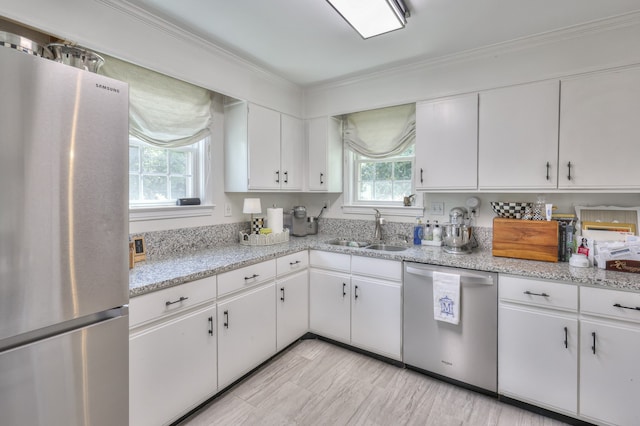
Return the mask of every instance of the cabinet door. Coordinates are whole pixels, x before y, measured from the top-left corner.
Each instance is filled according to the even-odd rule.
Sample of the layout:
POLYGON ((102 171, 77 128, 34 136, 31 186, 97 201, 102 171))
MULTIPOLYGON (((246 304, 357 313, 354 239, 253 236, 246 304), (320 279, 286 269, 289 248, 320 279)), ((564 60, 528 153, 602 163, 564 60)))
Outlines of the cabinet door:
POLYGON ((304 124, 302 120, 294 117, 282 114, 281 117, 281 142, 280 146, 281 154, 281 171, 280 182, 282 190, 292 190, 301 191, 303 187, 303 173, 304 145, 304 124))
POLYGON ((307 121, 307 167, 308 173, 307 180, 309 191, 342 192, 342 126, 341 121, 332 117, 319 117, 307 121))
POLYGON ((218 384, 220 389, 224 388, 274 354, 276 349, 276 325, 275 284, 274 282, 228 299, 218 304, 218 384))
POLYGON ((480 189, 541 189, 556 188, 557 184, 559 85, 558 80, 510 87, 480 93, 479 110, 479 148, 478 184, 480 189))
POLYGON ((415 182, 416 189, 433 190, 477 189, 478 99, 477 93, 453 98, 417 103, 416 108, 415 182))
POLYGON ((280 166, 280 113, 254 104, 249 104, 248 117, 248 140, 249 174, 249 190, 279 190, 282 177, 280 166))
POLYGON ((174 317, 153 327, 132 332, 130 336, 129 353, 129 417, 131 425, 162 425, 170 423, 217 392, 216 340, 215 331, 216 309, 213 305, 204 309, 174 317))
POLYGON ((317 334, 346 343, 350 343, 350 279, 349 275, 326 271, 311 269, 309 274, 310 296, 310 329, 317 334))
POLYGON ((498 383, 499 393, 573 416, 577 415, 578 333, 577 317, 541 310, 536 310, 501 304, 499 308, 498 347, 498 383))
POLYGON ((277 307, 277 351, 281 350, 291 343, 305 334, 308 330, 309 302, 308 279, 308 270, 302 271, 278 280, 277 285, 276 299, 277 307))
POLYGON ((351 343, 355 346, 392 358, 400 360, 401 356, 402 327, 401 322, 402 317, 401 288, 401 283, 388 282, 356 276, 352 276, 351 281, 352 290, 351 305, 351 343))
POLYGON ((640 145, 638 141, 640 129, 640 69, 631 69, 598 74, 562 81, 559 171, 559 188, 628 189, 640 189, 640 168, 637 161, 640 156, 640 145), (569 161, 571 171, 569 180, 569 161))
POLYGON ((580 414, 598 423, 603 422, 608 424, 625 425, 640 425, 640 410, 638 406, 640 391, 640 364, 637 359, 640 352, 640 326, 601 322, 582 319, 581 324, 580 393, 580 414))

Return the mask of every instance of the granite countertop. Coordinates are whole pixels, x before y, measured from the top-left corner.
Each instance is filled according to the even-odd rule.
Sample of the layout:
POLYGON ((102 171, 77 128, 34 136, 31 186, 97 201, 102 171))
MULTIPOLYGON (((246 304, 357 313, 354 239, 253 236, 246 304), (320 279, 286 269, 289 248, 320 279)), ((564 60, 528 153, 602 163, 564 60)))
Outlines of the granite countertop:
POLYGON ((388 252, 326 244, 335 236, 321 234, 307 237, 291 237, 289 242, 268 246, 246 246, 236 243, 162 259, 146 261, 137 264, 129 273, 130 298, 137 296, 203 278, 307 249, 314 249, 379 258, 422 263, 517 275, 528 277, 564 281, 585 285, 640 292, 640 274, 610 271, 597 268, 577 268, 563 262, 556 263, 493 257, 490 250, 475 249, 471 254, 449 254, 444 252, 441 247, 411 246, 406 250, 397 252, 388 252))

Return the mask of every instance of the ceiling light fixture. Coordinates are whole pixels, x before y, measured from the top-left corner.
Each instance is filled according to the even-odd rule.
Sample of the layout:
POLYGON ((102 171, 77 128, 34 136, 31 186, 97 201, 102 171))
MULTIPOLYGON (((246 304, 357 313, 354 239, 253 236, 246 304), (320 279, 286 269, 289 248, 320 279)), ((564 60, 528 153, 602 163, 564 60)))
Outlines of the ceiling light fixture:
POLYGON ((364 39, 399 29, 403 28, 406 23, 406 19, 410 14, 403 0, 326 0, 364 39))

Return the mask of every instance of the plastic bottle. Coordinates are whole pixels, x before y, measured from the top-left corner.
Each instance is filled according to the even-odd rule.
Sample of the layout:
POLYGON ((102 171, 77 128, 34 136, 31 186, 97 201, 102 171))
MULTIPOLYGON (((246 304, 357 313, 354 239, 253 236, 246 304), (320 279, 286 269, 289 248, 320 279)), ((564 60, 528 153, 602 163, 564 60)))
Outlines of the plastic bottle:
POLYGON ((427 221, 424 232, 423 240, 429 241, 433 241, 433 232, 428 219, 427 221))
POLYGON ((422 222, 420 217, 416 217, 416 224, 414 228, 414 232, 413 239, 414 245, 421 245, 423 236, 423 227, 422 222))
POLYGON ((433 241, 436 242, 441 242, 442 240, 442 230, 439 225, 437 220, 436 219, 433 231, 433 241))

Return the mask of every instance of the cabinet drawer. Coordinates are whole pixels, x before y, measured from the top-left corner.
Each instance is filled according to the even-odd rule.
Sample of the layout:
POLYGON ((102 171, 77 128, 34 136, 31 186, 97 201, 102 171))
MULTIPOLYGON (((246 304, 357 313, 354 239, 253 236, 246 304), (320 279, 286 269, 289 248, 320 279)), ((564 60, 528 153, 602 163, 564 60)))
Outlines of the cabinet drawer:
POLYGON ((557 282, 528 279, 499 274, 499 299, 505 301, 509 301, 552 308, 563 309, 577 311, 578 305, 578 286, 571 284, 565 284, 557 282))
POLYGON ((276 260, 276 264, 277 276, 282 276, 291 273, 303 270, 308 267, 309 262, 309 258, 308 251, 304 250, 299 252, 284 256, 281 257, 276 260))
POLYGON ((129 308, 129 324, 130 328, 172 313, 184 310, 206 301, 215 299, 216 295, 216 276, 212 276, 155 292, 135 297, 130 299, 129 308))
POLYGON ((636 322, 640 322, 640 293, 589 287, 580 287, 580 309, 581 313, 586 314, 599 315, 632 321, 636 322))
POLYGON ((326 269, 330 269, 334 271, 350 272, 351 268, 351 255, 338 253, 328 252, 316 250, 311 250, 309 255, 310 259, 309 261, 311 266, 326 269))
POLYGON ((269 281, 275 277, 276 269, 276 260, 270 260, 231 271, 218 275, 218 296, 220 296, 269 281))
POLYGON ((387 279, 397 281, 402 281, 402 262, 397 261, 359 256, 353 256, 351 260, 351 268, 352 274, 364 275, 382 279, 387 279))

